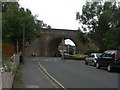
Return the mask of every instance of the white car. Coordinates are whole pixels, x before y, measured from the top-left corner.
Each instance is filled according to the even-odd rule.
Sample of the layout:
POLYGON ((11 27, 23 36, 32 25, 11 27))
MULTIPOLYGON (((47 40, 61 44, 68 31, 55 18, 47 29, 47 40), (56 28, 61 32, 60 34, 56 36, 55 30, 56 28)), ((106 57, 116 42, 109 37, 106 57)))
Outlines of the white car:
POLYGON ((100 55, 101 57, 102 53, 91 53, 90 56, 85 59, 85 64, 88 65, 96 66, 96 60, 100 55))

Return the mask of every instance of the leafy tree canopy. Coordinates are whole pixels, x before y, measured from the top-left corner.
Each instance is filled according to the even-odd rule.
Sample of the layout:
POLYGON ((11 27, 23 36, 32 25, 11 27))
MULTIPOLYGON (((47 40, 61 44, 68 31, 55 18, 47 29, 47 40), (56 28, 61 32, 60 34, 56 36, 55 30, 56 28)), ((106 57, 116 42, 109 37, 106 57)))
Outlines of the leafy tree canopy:
POLYGON ((119 19, 120 12, 120 8, 118 7, 116 2, 104 2, 106 3, 98 2, 94 2, 92 3, 86 2, 86 5, 84 5, 82 10, 82 14, 81 15, 78 11, 76 14, 76 20, 79 20, 80 24, 81 22, 82 28, 87 34, 88 38, 90 38, 94 44, 95 43, 98 46, 100 50, 111 49, 118 49, 120 42, 120 40, 118 39, 120 35, 120 17, 119 19), (87 31, 89 32, 86 32, 87 31))
POLYGON ((3 42, 10 42, 14 44, 15 46, 17 41, 18 41, 20 46, 22 46, 22 41, 23 31, 24 28, 25 32, 25 41, 28 41, 29 42, 37 36, 38 32, 40 32, 40 29, 44 27, 47 28, 47 24, 45 24, 42 20, 38 20, 36 16, 33 16, 30 10, 28 9, 24 9, 23 7, 19 7, 19 6, 18 2, 3 2, 2 5, 2 28, 3 26, 2 30, 2 34, 3 42))

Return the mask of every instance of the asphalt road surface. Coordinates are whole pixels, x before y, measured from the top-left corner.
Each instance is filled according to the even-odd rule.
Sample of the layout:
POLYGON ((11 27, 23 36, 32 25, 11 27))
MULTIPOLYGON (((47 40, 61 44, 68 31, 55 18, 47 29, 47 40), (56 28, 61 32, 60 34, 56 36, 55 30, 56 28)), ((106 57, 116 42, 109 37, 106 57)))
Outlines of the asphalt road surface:
POLYGON ((40 58, 36 57, 36 61, 37 59, 41 64, 47 71, 50 75, 51 75, 57 80, 64 86, 67 88, 118 88, 119 84, 118 86, 118 82, 119 80, 118 79, 119 73, 114 72, 112 73, 107 72, 107 70, 103 69, 97 69, 94 67, 90 66, 86 66, 84 63, 84 61, 62 60, 59 58, 50 58, 42 57, 40 58))

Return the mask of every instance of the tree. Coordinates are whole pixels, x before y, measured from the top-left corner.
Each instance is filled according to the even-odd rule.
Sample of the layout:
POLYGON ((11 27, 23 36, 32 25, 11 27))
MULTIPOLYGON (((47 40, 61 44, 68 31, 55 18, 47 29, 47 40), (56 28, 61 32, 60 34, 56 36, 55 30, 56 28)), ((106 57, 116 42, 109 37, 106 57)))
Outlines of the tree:
POLYGON ((15 34, 16 36, 19 34, 16 35, 16 31, 19 30, 19 20, 17 16, 18 16, 18 7, 16 3, 8 3, 7 6, 8 4, 7 8, 4 8, 7 10, 4 11, 2 16, 3 16, 2 20, 3 24, 2 23, 3 29, 2 28, 3 32, 2 35, 3 39, 3 42, 12 42, 12 39, 13 41, 15 34))
MULTIPOLYGON (((118 15, 120 14, 116 14, 115 11, 119 9, 118 8, 116 4, 116 3, 107 2, 103 3, 101 2, 97 2, 91 3, 87 2, 86 5, 83 6, 82 12, 83 12, 81 16, 79 12, 76 13, 76 19, 79 20, 80 23, 82 23, 83 30, 86 31, 86 30, 89 31, 87 35, 88 35, 88 36, 92 41, 93 42, 99 47, 99 49, 103 51, 103 50, 108 49, 117 48, 118 42, 115 40, 117 39, 115 35, 116 33, 115 26, 116 28, 116 22, 115 18, 112 18, 116 16, 114 15, 118 15)), ((118 19, 118 16, 117 17, 118 19)))
POLYGON ((29 41, 29 42, 33 40, 35 37, 36 39, 37 34, 36 36, 37 33, 35 32, 41 31, 39 30, 43 27, 47 27, 47 23, 46 25, 43 21, 39 20, 36 19, 36 16, 33 16, 30 10, 28 9, 24 9, 23 7, 19 7, 19 4, 16 2, 4 2, 6 3, 2 3, 2 17, 3 15, 2 21, 3 25, 2 23, 3 28, 2 31, 3 29, 2 34, 3 42, 10 42, 14 44, 15 46, 18 40, 19 41, 19 45, 22 46, 22 41, 23 31, 23 27, 25 31, 25 41, 29 41))
POLYGON ((88 42, 89 42, 88 38, 86 33, 83 33, 80 29, 79 27, 78 32, 78 37, 80 41, 84 44, 88 42))

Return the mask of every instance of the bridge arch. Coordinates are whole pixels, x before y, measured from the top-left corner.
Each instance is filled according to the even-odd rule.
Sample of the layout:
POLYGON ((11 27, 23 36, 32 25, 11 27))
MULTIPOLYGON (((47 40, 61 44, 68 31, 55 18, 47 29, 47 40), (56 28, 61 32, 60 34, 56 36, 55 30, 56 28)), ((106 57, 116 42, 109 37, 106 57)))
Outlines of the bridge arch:
POLYGON ((50 52, 50 56, 59 56, 60 52, 59 53, 58 47, 62 41, 62 40, 69 39, 74 42, 74 43, 76 47, 76 44, 72 39, 63 37, 55 37, 57 38, 53 38, 49 43, 47 47, 48 47, 48 52, 50 52))
POLYGON ((73 41, 76 47, 77 52, 76 50, 76 52, 81 53, 89 50, 90 49, 88 44, 83 44, 78 37, 78 32, 77 30, 73 30, 59 29, 43 29, 41 30, 41 34, 40 38, 38 38, 35 40, 33 42, 27 49, 31 51, 27 52, 26 51, 26 56, 30 56, 32 52, 37 52, 37 55, 40 56, 54 56, 56 52, 57 53, 58 51, 58 46, 61 42, 63 38, 65 39, 69 39, 73 41), (33 50, 30 50, 31 49, 33 50))

